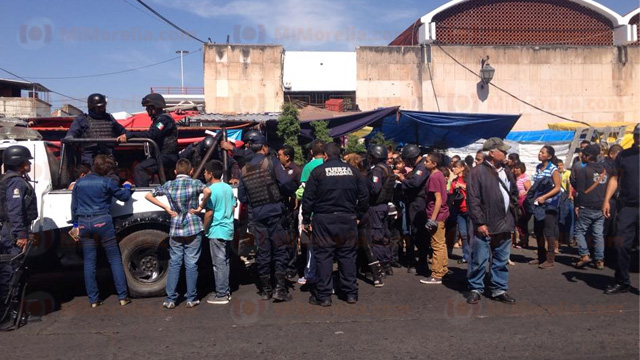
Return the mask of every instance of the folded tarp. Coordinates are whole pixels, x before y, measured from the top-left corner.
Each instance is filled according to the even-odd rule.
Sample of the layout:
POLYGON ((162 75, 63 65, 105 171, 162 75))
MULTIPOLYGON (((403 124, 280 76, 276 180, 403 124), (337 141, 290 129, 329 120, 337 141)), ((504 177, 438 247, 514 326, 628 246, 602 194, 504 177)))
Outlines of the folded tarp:
POLYGON ((529 131, 511 132, 506 136, 506 140, 517 142, 530 142, 543 143, 566 142, 571 142, 574 137, 574 131, 565 131, 543 130, 539 130, 535 131, 529 131))
MULTIPOLYGON (((380 128, 375 130, 382 131, 386 139, 392 139, 397 143, 405 143, 418 144, 423 146, 443 149, 464 147, 475 142, 480 139, 486 139, 492 137, 505 138, 520 117, 519 115, 474 114, 458 113, 427 112, 408 111, 402 111, 398 122, 395 116, 390 116, 384 119, 380 128)), ((374 131, 370 136, 376 135, 374 131)))
POLYGON ((313 140, 313 129, 310 123, 314 121, 328 121, 329 135, 334 138, 344 136, 368 126, 376 127, 382 125, 382 120, 388 117, 395 119, 399 107, 389 107, 371 111, 358 113, 346 116, 306 121, 301 121, 301 135, 313 140))

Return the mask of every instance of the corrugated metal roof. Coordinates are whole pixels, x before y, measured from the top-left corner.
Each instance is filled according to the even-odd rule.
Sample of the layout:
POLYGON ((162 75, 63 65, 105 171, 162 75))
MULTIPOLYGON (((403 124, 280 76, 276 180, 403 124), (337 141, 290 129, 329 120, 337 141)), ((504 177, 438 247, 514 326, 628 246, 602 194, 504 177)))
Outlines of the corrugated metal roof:
POLYGON ((12 79, 4 79, 0 78, 0 84, 4 84, 20 88, 22 90, 33 90, 41 92, 49 92, 51 91, 39 83, 35 83, 18 80, 12 79))
POLYGON ((255 113, 233 114, 211 113, 213 114, 202 114, 188 117, 184 119, 191 126, 198 126, 198 123, 206 124, 211 123, 241 122, 247 122, 262 123, 271 120, 277 120, 280 115, 279 111, 271 113, 255 113))

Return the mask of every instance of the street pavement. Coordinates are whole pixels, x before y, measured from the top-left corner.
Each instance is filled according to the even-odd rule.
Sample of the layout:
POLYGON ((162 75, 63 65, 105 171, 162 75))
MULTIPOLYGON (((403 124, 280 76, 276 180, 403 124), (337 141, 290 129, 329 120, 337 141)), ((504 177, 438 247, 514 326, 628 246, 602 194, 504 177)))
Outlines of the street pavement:
MULTIPOLYGON (((253 284, 240 285, 229 305, 210 305, 204 301, 207 294, 202 292, 202 304, 189 310, 183 302, 172 310, 162 309, 162 298, 135 299, 129 306, 120 307, 114 295, 109 296, 102 307, 91 309, 83 289, 81 272, 34 276, 30 290, 29 310, 35 314, 47 313, 40 322, 33 322, 14 332, 0 334, 0 351, 3 359, 119 359, 209 358, 286 359, 322 358, 327 359, 461 359, 480 358, 526 359, 639 359, 639 318, 638 273, 632 273, 633 292, 611 296, 602 295, 603 289, 612 282, 613 270, 607 267, 603 272, 592 268, 577 270, 569 265, 577 257, 572 254, 558 255, 556 268, 543 270, 525 263, 535 255, 533 250, 513 249, 512 258, 517 264, 510 267, 509 294, 517 299, 517 305, 506 305, 485 297, 475 306, 466 304, 465 265, 457 265, 460 250, 456 248, 449 262, 452 272, 441 285, 419 284, 419 277, 402 268, 386 279, 384 287, 377 289, 359 279, 360 301, 354 306, 334 298, 332 307, 323 308, 307 304, 309 293, 301 291, 296 283, 292 302, 276 304, 260 300, 253 284)), ((107 289, 110 283, 108 270, 99 274, 102 287, 107 289)), ((246 273, 242 281, 250 282, 246 273)))

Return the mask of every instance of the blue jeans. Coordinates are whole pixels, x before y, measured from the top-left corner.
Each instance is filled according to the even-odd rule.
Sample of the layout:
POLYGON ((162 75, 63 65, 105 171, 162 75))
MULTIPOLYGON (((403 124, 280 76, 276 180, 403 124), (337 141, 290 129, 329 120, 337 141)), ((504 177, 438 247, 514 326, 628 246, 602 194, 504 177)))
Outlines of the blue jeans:
POLYGON ((463 259, 468 262, 471 256, 471 248, 469 243, 472 236, 471 231, 470 231, 472 227, 468 213, 458 212, 457 215, 457 233, 462 240, 463 259))
POLYGON ((178 284, 181 268, 184 260, 185 268, 187 290, 186 297, 187 301, 195 301, 197 298, 197 289, 196 289, 198 274, 197 263, 200 256, 201 248, 202 231, 196 235, 187 237, 171 237, 169 250, 170 254, 170 260, 166 290, 167 296, 166 301, 171 302, 176 302, 178 298, 176 290, 178 284))
POLYGON ((96 278, 97 250, 97 241, 101 242, 104 249, 111 268, 114 284, 120 300, 127 298, 128 294, 126 279, 121 256, 115 235, 115 232, 111 216, 107 214, 95 216, 83 216, 78 218, 79 234, 82 246, 84 258, 84 279, 86 289, 90 303, 95 303, 100 301, 99 294, 99 290, 96 278))
POLYGON ((209 244, 213 267, 216 291, 216 297, 222 298, 230 294, 229 280, 230 272, 230 254, 231 246, 230 248, 231 241, 228 241, 220 239, 210 239, 209 244))
POLYGON ((594 245, 595 260, 604 260, 604 216, 601 210, 596 210, 584 208, 580 208, 578 218, 576 224, 574 233, 578 243, 578 251, 580 256, 589 255, 589 250, 585 235, 591 226, 594 245))
POLYGON ((511 244, 511 234, 507 233, 494 235, 490 237, 483 237, 475 232, 471 242, 471 259, 468 266, 468 282, 470 290, 480 293, 484 293, 484 280, 491 251, 493 256, 491 263, 490 273, 491 295, 494 297, 504 294, 508 288, 508 274, 507 261, 509 260, 511 244))

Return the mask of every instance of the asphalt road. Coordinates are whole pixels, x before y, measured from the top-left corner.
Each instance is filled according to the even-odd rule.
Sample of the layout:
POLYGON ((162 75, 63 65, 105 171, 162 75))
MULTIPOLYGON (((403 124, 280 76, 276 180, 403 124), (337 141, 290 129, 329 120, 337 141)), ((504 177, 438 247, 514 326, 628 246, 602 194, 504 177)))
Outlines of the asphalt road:
MULTIPOLYGON (((295 285, 293 302, 276 304, 259 300, 255 286, 243 285, 235 292, 230 305, 209 305, 204 302, 196 308, 187 309, 183 303, 173 310, 162 309, 162 298, 136 299, 129 306, 120 307, 115 296, 109 296, 102 307, 91 309, 83 290, 81 274, 61 274, 39 275, 32 281, 30 309, 33 313, 50 312, 39 322, 29 323, 18 331, 0 334, 0 351, 3 359, 71 359, 194 358, 301 359, 312 357, 350 359, 457 359, 498 357, 504 359, 639 359, 639 291, 611 296, 602 295, 602 291, 611 281, 614 270, 575 270, 569 265, 574 255, 559 254, 557 267, 543 271, 526 264, 534 250, 513 250, 512 257, 517 265, 510 267, 510 294, 517 299, 517 305, 507 305, 483 298, 477 306, 467 305, 464 298, 466 287, 464 280, 466 266, 456 264, 457 255, 449 263, 453 274, 440 285, 422 285, 418 277, 398 268, 382 289, 376 289, 360 280, 360 301, 355 306, 334 298, 332 307, 322 308, 307 304, 308 294, 295 285)), ((101 273, 101 283, 108 287, 109 273, 101 273)), ((638 273, 632 273, 632 283, 638 285, 638 273)))

